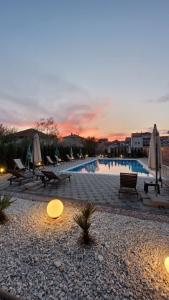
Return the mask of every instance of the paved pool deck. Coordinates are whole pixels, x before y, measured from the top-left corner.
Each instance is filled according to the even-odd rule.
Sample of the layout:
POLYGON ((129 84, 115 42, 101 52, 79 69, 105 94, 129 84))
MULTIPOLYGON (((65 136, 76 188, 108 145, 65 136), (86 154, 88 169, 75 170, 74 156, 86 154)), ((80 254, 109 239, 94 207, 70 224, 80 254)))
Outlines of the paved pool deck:
MULTIPOLYGON (((47 201, 52 198, 58 198, 68 200, 75 200, 83 202, 92 202, 96 204, 100 204, 109 205, 116 208, 133 209, 144 211, 151 211, 152 207, 144 203, 149 203, 150 199, 155 197, 154 189, 151 189, 147 195, 144 192, 144 181, 151 181, 153 177, 149 178, 138 177, 137 189, 139 194, 139 199, 134 195, 122 195, 120 199, 118 191, 119 189, 119 176, 115 175, 92 174, 72 173, 71 180, 67 180, 64 182, 52 184, 48 184, 45 188, 40 181, 34 180, 32 186, 26 183, 19 186, 18 183, 10 185, 7 179, 10 175, 2 176, 0 178, 0 193, 10 193, 8 194, 23 196, 33 200, 37 199, 47 201)), ((63 171, 78 165, 82 163, 91 161, 96 158, 88 158, 84 160, 78 160, 71 162, 65 162, 59 166, 53 167, 46 167, 55 171, 63 171)), ((161 195, 157 198, 169 202, 169 188, 163 187, 161 190, 161 195)), ((146 159, 142 159, 143 163, 146 164, 146 159)), ((165 212, 169 212, 168 208, 165 212)))

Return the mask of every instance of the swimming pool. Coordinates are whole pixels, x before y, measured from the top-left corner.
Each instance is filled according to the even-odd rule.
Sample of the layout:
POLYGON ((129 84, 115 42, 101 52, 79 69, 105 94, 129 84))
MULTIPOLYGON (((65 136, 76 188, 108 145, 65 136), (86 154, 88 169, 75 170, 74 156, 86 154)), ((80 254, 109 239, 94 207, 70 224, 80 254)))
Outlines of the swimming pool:
POLYGON ((91 161, 69 169, 67 170, 71 172, 84 173, 107 174, 111 174, 118 175, 122 172, 131 173, 137 173, 139 177, 140 176, 152 176, 149 172, 138 160, 132 159, 98 159, 91 161))

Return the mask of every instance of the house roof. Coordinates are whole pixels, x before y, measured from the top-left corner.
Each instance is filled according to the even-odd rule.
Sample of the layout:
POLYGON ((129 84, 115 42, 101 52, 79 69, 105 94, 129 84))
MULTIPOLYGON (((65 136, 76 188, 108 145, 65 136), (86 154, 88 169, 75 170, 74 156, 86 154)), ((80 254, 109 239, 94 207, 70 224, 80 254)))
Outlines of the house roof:
POLYGON ((12 135, 17 138, 32 138, 37 132, 38 134, 41 138, 47 138, 48 136, 42 132, 37 130, 33 128, 28 128, 30 129, 26 129, 15 133, 12 135))
POLYGON ((79 139, 84 140, 84 138, 76 134, 72 134, 72 132, 70 135, 62 137, 64 138, 62 139, 68 139, 72 138, 75 139, 79 139))

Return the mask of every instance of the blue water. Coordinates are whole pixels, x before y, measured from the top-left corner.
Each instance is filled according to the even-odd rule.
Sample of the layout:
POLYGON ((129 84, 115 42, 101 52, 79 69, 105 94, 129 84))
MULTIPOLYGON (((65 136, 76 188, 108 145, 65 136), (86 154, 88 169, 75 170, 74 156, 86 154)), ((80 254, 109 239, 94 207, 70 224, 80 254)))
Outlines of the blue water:
POLYGON ((86 173, 93 173, 100 174, 98 173, 110 174, 114 174, 118 175, 122 172, 131 173, 137 173, 139 177, 140 176, 151 176, 149 173, 140 162, 136 160, 126 159, 99 159, 94 161, 86 163, 86 164, 69 169, 69 171, 73 172, 86 173))

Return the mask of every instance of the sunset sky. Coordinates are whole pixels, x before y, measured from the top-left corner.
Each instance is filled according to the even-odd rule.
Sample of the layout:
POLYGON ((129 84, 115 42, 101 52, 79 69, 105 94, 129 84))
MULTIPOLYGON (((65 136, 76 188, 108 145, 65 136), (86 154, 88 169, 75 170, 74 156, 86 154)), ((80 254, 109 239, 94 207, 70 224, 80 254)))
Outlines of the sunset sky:
POLYGON ((163 134, 169 129, 169 0, 92 0, 78 1, 52 0, 31 0, 27 1, 19 0, 0 0, 0 123, 21 128, 32 127, 36 121, 42 118, 53 117, 62 136, 72 132, 85 136, 107 137, 111 140, 115 138, 122 138, 134 131, 149 130, 155 122, 163 134))

